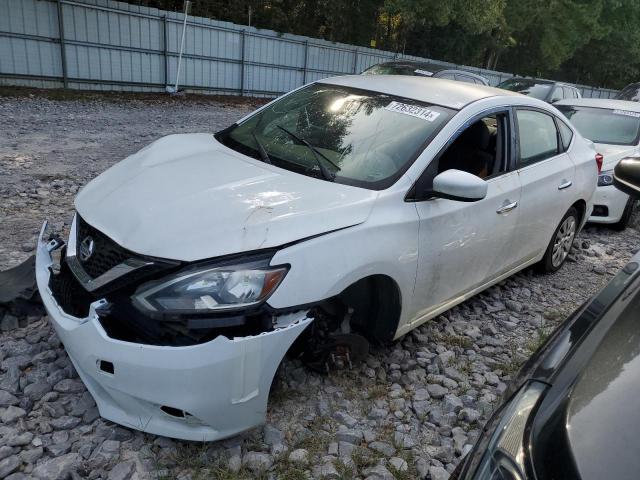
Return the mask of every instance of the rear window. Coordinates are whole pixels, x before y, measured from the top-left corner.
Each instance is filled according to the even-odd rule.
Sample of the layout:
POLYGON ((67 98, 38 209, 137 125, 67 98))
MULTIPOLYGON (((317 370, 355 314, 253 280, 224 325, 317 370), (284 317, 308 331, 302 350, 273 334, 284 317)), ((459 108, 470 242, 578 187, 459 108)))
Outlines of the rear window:
POLYGON ((620 145, 637 145, 640 132, 640 113, 631 111, 588 107, 581 107, 561 105, 557 107, 571 122, 583 137, 597 143, 620 145))
POLYGON ((553 84, 549 83, 538 82, 534 80, 524 79, 509 79, 496 86, 499 88, 516 92, 542 100, 546 99, 551 89, 553 84))
POLYGON ((379 64, 371 67, 362 72, 362 74, 367 75, 416 75, 415 71, 417 67, 414 65, 390 64, 379 64))
POLYGON ((468 83, 477 84, 476 79, 470 76, 465 75, 461 74, 456 74, 456 75, 455 79, 459 81, 468 83))
POLYGON ((617 99, 631 101, 640 101, 640 84, 636 83, 635 84, 631 84, 627 86, 621 91, 617 94, 615 98, 617 99))

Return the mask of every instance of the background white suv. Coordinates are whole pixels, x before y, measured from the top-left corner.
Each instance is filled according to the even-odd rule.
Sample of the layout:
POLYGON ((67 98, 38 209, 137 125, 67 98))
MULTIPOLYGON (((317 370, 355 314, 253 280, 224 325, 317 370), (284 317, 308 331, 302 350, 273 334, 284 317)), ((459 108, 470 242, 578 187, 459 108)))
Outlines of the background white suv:
POLYGON ((539 100, 492 88, 439 79, 379 75, 339 77, 305 86, 271 103, 219 133, 175 135, 162 138, 114 166, 87 185, 76 198, 77 214, 59 267, 55 268, 51 253, 61 242, 42 238, 37 255, 37 283, 54 326, 104 418, 148 432, 194 440, 211 440, 229 436, 263 422, 271 380, 283 356, 305 328, 297 349, 310 365, 320 368, 367 350, 365 340, 390 341, 524 267, 538 263, 544 271, 556 271, 565 261, 575 235, 589 215, 597 177, 595 151, 553 107, 539 100))

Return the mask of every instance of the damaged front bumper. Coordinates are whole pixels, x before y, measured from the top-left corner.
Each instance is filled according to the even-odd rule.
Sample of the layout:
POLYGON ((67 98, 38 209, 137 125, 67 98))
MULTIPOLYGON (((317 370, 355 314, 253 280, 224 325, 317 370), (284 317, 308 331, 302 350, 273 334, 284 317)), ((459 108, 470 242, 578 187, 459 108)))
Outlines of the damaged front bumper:
POLYGON ((110 338, 102 327, 96 312, 106 301, 98 300, 92 303, 88 315, 82 319, 66 314, 56 301, 49 286, 53 261, 51 252, 61 245, 55 240, 48 242, 43 238, 47 226, 44 222, 38 242, 36 260, 36 279, 42 300, 57 333, 82 380, 96 401, 101 416, 116 423, 145 432, 188 440, 209 441, 225 438, 263 423, 265 419, 269 390, 277 368, 290 346, 312 320, 303 313, 292 314, 278 323, 278 328, 258 335, 229 339, 221 335, 206 343, 181 347, 147 345, 127 342, 110 338))

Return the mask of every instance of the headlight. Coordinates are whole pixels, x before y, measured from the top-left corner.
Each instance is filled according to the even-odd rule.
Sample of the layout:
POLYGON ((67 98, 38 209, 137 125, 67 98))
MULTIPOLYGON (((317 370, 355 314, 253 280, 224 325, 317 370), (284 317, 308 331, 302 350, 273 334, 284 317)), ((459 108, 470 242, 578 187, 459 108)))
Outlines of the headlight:
POLYGON ((485 480, 522 480, 526 478, 525 471, 525 452, 529 446, 525 437, 525 431, 531 414, 546 387, 543 383, 534 382, 524 385, 504 409, 495 429, 491 435, 484 454, 479 463, 473 478, 485 480))
POLYGON ((179 272, 171 278, 142 285, 132 297, 133 303, 139 310, 163 313, 202 313, 227 309, 235 309, 259 304, 267 298, 278 286, 288 271, 286 266, 272 267, 268 265, 269 258, 257 261, 237 264, 200 266, 179 272))
POLYGON ((613 172, 614 171, 611 170, 600 173, 598 177, 598 181, 597 185, 600 186, 606 186, 613 185, 613 172))

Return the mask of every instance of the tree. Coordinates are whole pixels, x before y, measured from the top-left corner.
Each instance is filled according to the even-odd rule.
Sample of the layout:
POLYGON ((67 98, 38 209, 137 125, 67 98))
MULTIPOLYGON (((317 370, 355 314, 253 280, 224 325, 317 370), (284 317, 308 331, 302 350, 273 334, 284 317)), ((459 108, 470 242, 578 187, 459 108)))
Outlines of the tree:
POLYGON ((588 43, 576 51, 574 55, 563 64, 558 74, 565 80, 596 85, 604 85, 614 88, 622 88, 626 84, 640 79, 640 3, 635 0, 621 0, 607 2, 603 11, 600 22, 604 30, 600 37, 591 39, 588 43))
MULTIPOLYGON (((584 82, 618 87, 640 76, 640 1, 635 0, 228 0, 193 0, 192 14, 247 25, 250 11, 252 26, 351 44, 367 46, 373 38, 378 48, 392 51, 520 74, 548 77, 557 76, 569 82, 584 82)), ((183 0, 135 0, 135 3, 171 10, 182 10, 183 0)))
POLYGON ((505 19, 516 44, 505 51, 499 67, 536 76, 549 75, 558 70, 561 64, 573 56, 577 50, 587 44, 591 39, 600 37, 604 32, 600 19, 604 0, 555 0, 533 1, 509 0, 505 12, 505 19))

